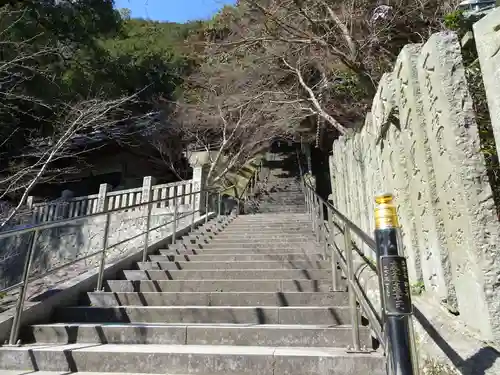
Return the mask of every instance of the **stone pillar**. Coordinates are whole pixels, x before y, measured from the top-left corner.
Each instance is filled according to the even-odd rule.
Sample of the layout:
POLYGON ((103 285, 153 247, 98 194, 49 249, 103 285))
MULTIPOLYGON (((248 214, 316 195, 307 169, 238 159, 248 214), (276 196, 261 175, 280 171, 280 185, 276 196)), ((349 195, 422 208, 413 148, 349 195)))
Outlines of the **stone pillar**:
POLYGON ((30 211, 33 207, 34 201, 34 197, 32 196, 28 196, 26 201, 26 205, 30 211))
POLYGON ((331 200, 329 197, 329 201, 330 199, 332 204, 335 208, 338 208, 337 195, 336 177, 337 177, 334 172, 335 168, 335 164, 334 155, 330 155, 329 158, 329 168, 331 187, 331 200))
POLYGON ((402 137, 403 153, 406 160, 406 165, 410 203, 413 211, 416 236, 416 241, 420 254, 422 277, 426 290, 440 301, 445 303, 451 309, 457 309, 455 289, 452 281, 448 250, 443 226, 436 205, 436 186, 434 168, 429 147, 429 142, 425 126, 425 116, 417 72, 417 62, 422 47, 419 43, 405 46, 398 57, 395 68, 395 80, 402 137))
POLYGON ((151 176, 147 176, 143 178, 143 182, 141 198, 141 203, 146 203, 152 201, 153 197, 152 196, 152 187, 155 183, 155 179, 151 176))
POLYGON ((101 184, 100 186, 98 195, 96 212, 104 212, 108 210, 108 204, 107 193, 111 191, 112 189, 111 185, 107 184, 101 184))
POLYGON ((500 30, 499 26, 500 12, 500 7, 493 10, 483 18, 474 24, 474 35, 483 78, 494 135, 496 144, 497 154, 500 155, 500 60, 500 30))
POLYGON ((431 198, 436 202, 440 220, 445 230, 451 265, 452 274, 457 296, 460 316, 467 324, 481 332, 484 339, 500 342, 500 290, 497 286, 500 279, 500 265, 498 261, 500 257, 500 228, 481 150, 477 126, 463 66, 460 47, 456 34, 449 32, 433 34, 423 48, 418 63, 418 74, 426 118, 426 127, 433 164, 436 171, 436 195, 431 198))
MULTIPOLYGON (((207 181, 208 174, 210 166, 210 161, 216 157, 216 152, 194 152, 190 155, 189 162, 193 170, 193 177, 192 179, 193 183, 192 192, 198 192, 209 188, 207 181)), ((199 210, 200 214, 205 213, 206 201, 205 203, 206 196, 204 193, 200 194, 195 194, 193 202, 195 212, 199 210)))
POLYGON ((65 219, 69 217, 69 203, 68 201, 73 198, 74 194, 71 190, 63 190, 61 194, 60 202, 57 206, 57 211, 58 209, 57 216, 56 214, 57 219, 65 219))

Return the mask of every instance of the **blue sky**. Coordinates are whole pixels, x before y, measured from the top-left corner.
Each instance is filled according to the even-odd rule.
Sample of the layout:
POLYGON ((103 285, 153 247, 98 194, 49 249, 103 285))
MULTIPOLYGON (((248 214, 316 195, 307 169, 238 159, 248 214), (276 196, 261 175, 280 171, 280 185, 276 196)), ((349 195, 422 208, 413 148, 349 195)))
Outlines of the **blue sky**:
POLYGON ((190 20, 201 19, 207 19, 212 16, 225 5, 233 5, 237 0, 115 0, 115 8, 127 8, 131 10, 131 16, 134 17, 155 20, 177 22, 182 23, 190 20))

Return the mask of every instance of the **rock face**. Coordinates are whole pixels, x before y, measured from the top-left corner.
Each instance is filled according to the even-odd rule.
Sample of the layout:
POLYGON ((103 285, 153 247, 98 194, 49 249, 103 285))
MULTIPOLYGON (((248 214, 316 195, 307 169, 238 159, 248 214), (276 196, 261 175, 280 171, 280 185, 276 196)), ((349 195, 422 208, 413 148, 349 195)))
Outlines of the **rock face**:
MULTIPOLYGON (((382 78, 370 113, 362 130, 356 134, 342 137, 334 143, 330 162, 334 204, 360 227, 369 233, 373 233, 373 197, 378 193, 388 191, 395 194, 402 228, 402 239, 412 282, 423 282, 427 293, 460 315, 460 319, 468 326, 479 332, 484 339, 500 342, 500 245, 500 227, 483 157, 471 98, 468 92, 460 45, 454 32, 434 34, 424 45, 408 45, 401 51, 393 71, 382 78)), ((492 83, 499 75, 495 57, 486 57, 491 51, 489 44, 479 48, 483 50, 483 63, 492 69, 485 71, 485 83, 492 93, 490 106, 494 104, 500 90, 500 79, 492 83), (494 64, 496 68, 495 76, 491 77, 494 64)), ((476 27, 476 33, 492 41, 499 38, 491 33, 492 19, 482 20, 490 26, 476 27)))

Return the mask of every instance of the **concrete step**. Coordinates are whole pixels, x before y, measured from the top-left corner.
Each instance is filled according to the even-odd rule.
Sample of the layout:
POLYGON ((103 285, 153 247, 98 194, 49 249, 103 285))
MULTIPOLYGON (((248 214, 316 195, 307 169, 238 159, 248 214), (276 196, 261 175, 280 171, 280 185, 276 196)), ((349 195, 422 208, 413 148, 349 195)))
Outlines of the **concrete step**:
POLYGON ((263 236, 276 235, 278 234, 283 235, 291 234, 305 236, 311 236, 312 232, 312 222, 304 224, 299 227, 291 229, 283 227, 283 228, 270 229, 261 227, 242 226, 241 228, 228 228, 221 232, 220 235, 229 236, 233 235, 258 234, 262 234, 263 236))
MULTIPOLYGON (((304 229, 306 225, 311 225, 311 221, 301 223, 293 224, 288 225, 279 221, 266 223, 260 223, 257 221, 253 222, 241 223, 236 224, 232 224, 223 230, 231 232, 235 230, 246 230, 253 229, 272 230, 279 231, 283 230, 289 232, 293 232, 304 229)), ((309 234, 311 231, 310 227, 307 227, 309 234)), ((245 215, 248 216, 253 216, 251 215, 245 215)))
MULTIPOLYGON (((207 241, 206 245, 212 245, 215 247, 235 247, 235 245, 246 244, 257 244, 259 247, 271 243, 291 243, 295 244, 308 243, 312 242, 316 243, 314 236, 282 236, 275 235, 268 237, 262 237, 254 235, 254 238, 249 238, 244 236, 240 236, 237 238, 231 236, 219 238, 219 237, 214 238, 207 241)), ((202 245, 205 245, 203 242, 202 245)))
POLYGON ((286 216, 295 214, 287 214, 283 215, 283 213, 267 214, 268 215, 278 215, 273 221, 266 221, 259 219, 264 215, 259 213, 250 215, 241 215, 250 218, 254 218, 253 220, 249 220, 234 222, 227 226, 225 229, 230 230, 234 228, 256 227, 271 228, 277 227, 287 229, 290 231, 301 228, 304 224, 311 223, 311 221, 309 217, 299 220, 292 222, 286 221, 286 216))
POLYGON ((170 271, 166 270, 151 270, 147 271, 137 270, 124 270, 123 273, 126 280, 205 280, 203 279, 211 280, 234 280, 238 279, 243 280, 276 279, 288 279, 331 280, 331 270, 303 269, 304 270, 294 269, 285 270, 287 269, 245 270, 174 270, 170 271))
POLYGON ((111 322, 130 323, 217 323, 279 324, 320 324, 337 325, 350 324, 351 320, 349 308, 343 306, 337 307, 311 306, 217 306, 131 306, 109 307, 78 306, 74 307, 63 307, 55 309, 53 316, 54 322, 73 323, 107 323, 111 322))
POLYGON ((291 261, 287 262, 266 260, 268 261, 229 261, 225 262, 217 261, 201 261, 165 262, 138 262, 137 265, 140 270, 230 270, 235 269, 239 270, 248 269, 260 270, 269 269, 331 269, 331 262, 327 261, 314 262, 308 261, 299 262, 297 261, 291 261))
POLYGON ((314 237, 312 235, 306 236, 290 236, 289 238, 285 235, 281 235, 273 234, 269 236, 258 236, 254 234, 252 237, 247 236, 243 233, 238 236, 225 235, 223 238, 218 236, 210 238, 204 237, 193 237, 189 236, 183 237, 180 241, 176 242, 179 244, 194 245, 198 244, 204 247, 208 245, 214 245, 223 244, 224 246, 228 245, 246 243, 268 244, 269 243, 303 243, 316 242, 314 237))
MULTIPOLYGON (((75 324, 58 323, 31 326, 23 334, 26 342, 35 342, 41 344, 69 344, 78 343, 101 344, 142 344, 179 345, 227 345, 250 346, 327 347, 341 347, 349 345, 352 339, 352 331, 349 325, 332 327, 323 325, 264 325, 230 324, 207 325, 203 324, 91 324, 75 324)), ((370 332, 368 327, 360 327, 360 341, 362 345, 371 346, 370 332)))
POLYGON ((292 261, 313 261, 311 262, 322 261, 325 259, 323 255, 319 253, 303 254, 305 253, 271 254, 254 254, 240 253, 242 254, 196 255, 149 255, 149 261, 225 261, 292 261))
POLYGON ((110 344, 100 345, 78 344, 69 344, 65 345, 40 345, 0 348, 0 362, 5 369, 55 371, 118 372, 122 373, 139 372, 150 374, 164 374, 167 370, 169 374, 226 375, 326 375, 330 374, 341 375, 385 375, 384 358, 381 353, 354 354, 346 353, 345 349, 331 348, 288 348, 253 346, 183 345, 122 345, 110 344))
POLYGON ((305 204, 305 197, 302 195, 293 195, 285 194, 287 195, 279 194, 271 194, 269 195, 261 196, 260 202, 273 202, 292 203, 290 204, 296 203, 300 203, 305 204))
POLYGON ((275 205, 277 206, 271 206, 257 207, 258 212, 265 212, 269 213, 278 212, 288 212, 292 213, 299 212, 303 212, 306 210, 305 207, 294 207, 286 206, 286 208, 284 208, 280 205, 275 205))
POLYGON ((283 233, 278 231, 265 233, 240 231, 242 232, 236 232, 230 233, 222 232, 218 234, 207 233, 205 234, 190 234, 182 238, 185 239, 189 239, 193 240, 202 239, 209 241, 230 241, 253 240, 281 240, 288 239, 296 241, 308 241, 315 238, 313 232, 303 233, 292 232, 290 233, 283 233))
POLYGON ((279 213, 273 214, 260 214, 258 213, 254 215, 241 215, 232 222, 227 226, 229 228, 235 226, 241 225, 247 223, 255 223, 253 224, 262 223, 263 225, 270 224, 282 224, 294 226, 305 222, 310 221, 310 215, 306 213, 288 214, 279 213))
POLYGON ((212 241, 207 244, 189 244, 177 243, 168 247, 168 249, 193 249, 211 251, 228 249, 232 251, 236 250, 253 249, 264 249, 271 250, 292 249, 309 252, 318 252, 316 251, 320 246, 320 244, 314 241, 302 242, 273 242, 275 241, 261 242, 252 241, 244 242, 234 242, 228 243, 224 241, 216 242, 212 241))
POLYGON ((135 306, 181 306, 185 305, 190 306, 348 306, 347 293, 343 292, 237 292, 148 292, 144 293, 128 292, 89 292, 87 295, 87 301, 91 306, 96 307, 135 306))
POLYGON ((226 248, 222 249, 208 248, 194 248, 194 246, 189 246, 189 248, 182 246, 175 246, 170 249, 163 249, 159 251, 160 255, 168 256, 171 255, 223 255, 240 254, 244 253, 246 254, 263 255, 286 254, 294 254, 301 253, 306 255, 309 254, 316 254, 321 249, 316 246, 310 246, 307 248, 302 247, 278 248, 226 248))
POLYGON ((299 279, 241 280, 212 280, 208 279, 200 280, 139 280, 135 281, 129 280, 106 280, 107 290, 115 292, 252 292, 256 291, 267 292, 332 292, 332 280, 309 280, 302 278, 299 279))

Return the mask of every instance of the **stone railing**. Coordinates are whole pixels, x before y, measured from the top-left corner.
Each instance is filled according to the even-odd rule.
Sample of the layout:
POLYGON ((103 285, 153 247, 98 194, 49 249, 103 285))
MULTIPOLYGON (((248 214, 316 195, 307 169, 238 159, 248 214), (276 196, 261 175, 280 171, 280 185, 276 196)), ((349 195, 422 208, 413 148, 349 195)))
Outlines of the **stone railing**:
MULTIPOLYGON (((173 198, 167 201, 166 198, 188 194, 193 191, 193 180, 189 180, 159 185, 148 186, 149 181, 152 181, 151 177, 145 177, 142 187, 124 190, 110 191, 108 186, 101 188, 99 193, 86 196, 72 197, 71 192, 67 191, 63 192, 61 198, 51 202, 32 203, 34 198, 29 196, 28 205, 32 207, 34 222, 38 223, 90 215, 103 211, 99 206, 99 202, 106 202, 104 209, 113 209, 124 208, 136 205, 142 202, 143 191, 150 189, 154 201, 162 199, 163 201, 155 205, 152 210, 159 208, 167 208, 173 206, 173 198)), ((192 196, 188 195, 180 198, 178 204, 181 210, 188 208, 192 205, 192 196)))
MULTIPOLYGON (((455 344, 474 336, 476 343, 488 341, 500 346, 500 226, 484 156, 481 151, 481 141, 466 77, 459 40, 453 32, 433 34, 425 44, 412 44, 404 47, 398 57, 393 71, 382 77, 369 114, 362 129, 342 137, 334 142, 330 163, 333 205, 367 233, 374 233, 374 195, 386 192, 394 193, 398 207, 404 251, 407 258, 411 282, 425 290, 421 297, 433 302, 435 311, 441 311, 439 321, 430 315, 425 317, 431 327, 431 340, 426 340, 427 348, 437 346, 444 357, 451 358, 447 349, 453 347, 459 354, 464 353, 464 361, 476 351, 482 355, 489 351, 480 345, 460 352, 468 344, 455 344), (437 345, 439 334, 447 345, 437 345), (464 332, 455 331, 459 325, 464 332)), ((475 37, 498 150, 500 144, 500 74, 500 32, 498 28, 499 8, 474 25, 475 37)), ((353 235, 353 240, 372 260, 377 257, 353 235)), ((373 290, 372 296, 378 295, 378 286, 375 279, 365 285, 373 290)), ((491 373, 499 369, 500 364, 495 364, 491 373)), ((416 311, 424 311, 420 305, 416 311)))

